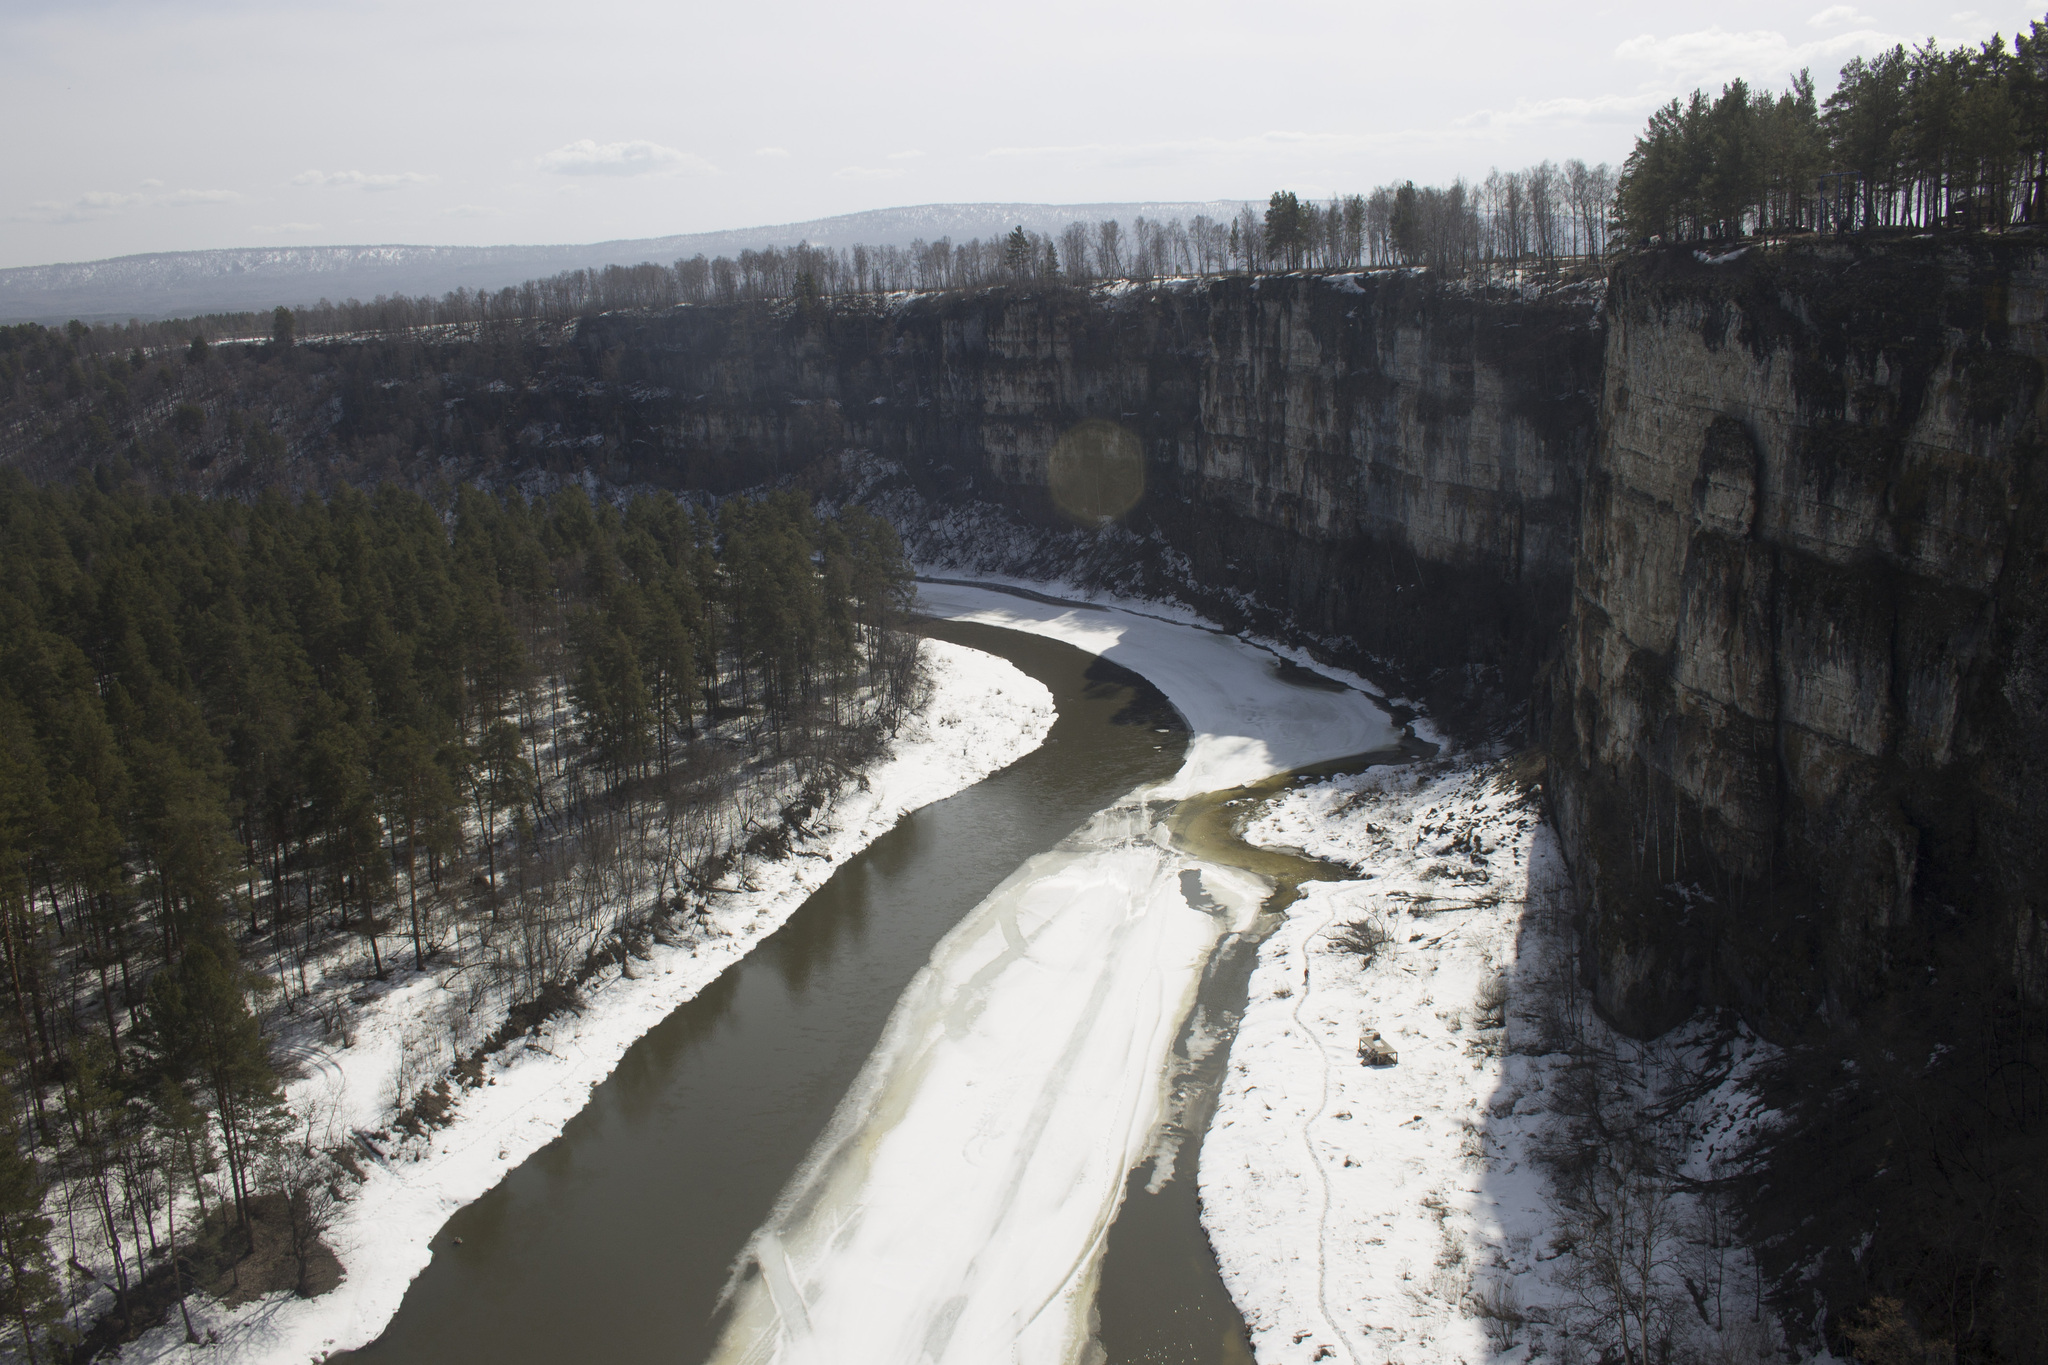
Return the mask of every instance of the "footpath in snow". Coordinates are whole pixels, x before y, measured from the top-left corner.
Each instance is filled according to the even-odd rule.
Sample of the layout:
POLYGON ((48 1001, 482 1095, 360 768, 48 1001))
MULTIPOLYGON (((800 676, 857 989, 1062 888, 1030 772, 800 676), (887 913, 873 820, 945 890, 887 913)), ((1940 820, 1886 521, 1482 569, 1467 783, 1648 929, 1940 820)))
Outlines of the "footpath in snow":
POLYGON ((1205 1226, 1262 1365, 1333 1360, 1365 1365, 1594 1358, 1616 1331, 1614 1287, 1633 1283, 1641 1320, 1706 1361, 1757 1361, 1782 1340, 1757 1306, 1754 1266, 1697 1190, 1724 1172, 1713 1163, 1759 1120, 1749 1080, 1771 1051, 1748 1034, 1699 1022, 1646 1046, 1616 1037, 1591 1015, 1571 960, 1565 870, 1538 801, 1506 763, 1442 759, 1301 787, 1276 800, 1245 831, 1251 842, 1293 848, 1358 869, 1360 880, 1311 883, 1262 947, 1199 1168, 1205 1226), (1587 1144, 1580 1120, 1597 1095, 1604 1128, 1628 1134, 1641 1174, 1606 1177, 1621 1151, 1587 1144), (1606 1233, 1576 1238, 1586 1255, 1561 1254, 1575 1220, 1583 1233, 1604 1210, 1606 1233), (1565 1166, 1587 1173, 1575 1207, 1554 1178, 1565 1166), (1596 1259, 1600 1247, 1647 1269, 1647 1277, 1596 1259))
MULTIPOLYGON (((933 688, 929 703, 903 726, 888 756, 868 769, 866 788, 845 790, 816 822, 822 834, 794 845, 803 855, 749 865, 751 890, 719 895, 709 904, 710 935, 687 945, 661 945, 588 983, 581 1012, 560 1014, 487 1061, 485 1086, 463 1091, 451 1125, 382 1150, 325 1236, 346 1270, 342 1286, 313 1300, 281 1293, 229 1311, 195 1294, 190 1301, 199 1331, 217 1335, 215 1344, 187 1348, 177 1317, 123 1350, 123 1360, 309 1361, 372 1341, 396 1312, 407 1287, 430 1260, 429 1241, 450 1216, 559 1134, 634 1041, 772 934, 834 870, 913 811, 960 791, 1039 746, 1055 720, 1048 689, 1004 660, 953 644, 925 642, 933 688)), ((393 1115, 392 1077, 406 1033, 439 1008, 448 986, 430 972, 382 1000, 349 1047, 307 1058, 309 1074, 286 1092, 292 1112, 328 1144, 389 1125, 393 1115)))
POLYGON ((962 585, 921 584, 919 605, 930 614, 1049 636, 1091 651, 1147 678, 1176 706, 1193 731, 1183 768, 1162 786, 1134 793, 1051 852, 1028 861, 948 934, 899 1002, 875 1052, 768 1224, 755 1238, 717 1361, 822 1365, 1076 1361, 1085 1352, 1101 1250, 1129 1171, 1149 1150, 1162 1115, 1168 1055, 1221 937, 1249 928, 1266 890, 1254 877, 1186 856, 1169 845, 1162 822, 1174 799, 1393 744, 1397 728, 1365 692, 1292 679, 1273 652, 1202 626, 1116 607, 1057 603, 962 585))

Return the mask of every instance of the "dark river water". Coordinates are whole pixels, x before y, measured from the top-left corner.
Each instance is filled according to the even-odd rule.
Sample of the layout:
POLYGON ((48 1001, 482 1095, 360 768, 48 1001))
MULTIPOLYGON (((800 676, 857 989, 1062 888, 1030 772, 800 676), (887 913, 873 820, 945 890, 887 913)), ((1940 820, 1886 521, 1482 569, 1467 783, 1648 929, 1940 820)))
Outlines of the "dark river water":
MULTIPOLYGON (((1003 656, 1051 688, 1059 713, 1047 744, 990 779, 915 813, 844 866, 778 932, 636 1043, 563 1134, 452 1219, 435 1241, 435 1255, 380 1340, 346 1358, 370 1364, 484 1361, 512 1364, 607 1359, 701 1362, 715 1345, 718 1300, 738 1253, 760 1225, 872 1049, 897 998, 940 938, 1024 860, 1046 850, 1120 795, 1173 774, 1188 740, 1178 714, 1142 679, 1064 644, 975 624, 935 623, 928 633, 1003 656)), ((1102 1341, 1110 1361, 1221 1365, 1250 1359, 1241 1322, 1223 1290, 1196 1215, 1192 1160, 1206 1114, 1197 1095, 1175 1181, 1147 1196, 1141 1171, 1109 1243, 1101 1287, 1102 1341)), ((1227 998, 1233 974, 1240 1004, 1242 970, 1226 970, 1214 985, 1227 998)))

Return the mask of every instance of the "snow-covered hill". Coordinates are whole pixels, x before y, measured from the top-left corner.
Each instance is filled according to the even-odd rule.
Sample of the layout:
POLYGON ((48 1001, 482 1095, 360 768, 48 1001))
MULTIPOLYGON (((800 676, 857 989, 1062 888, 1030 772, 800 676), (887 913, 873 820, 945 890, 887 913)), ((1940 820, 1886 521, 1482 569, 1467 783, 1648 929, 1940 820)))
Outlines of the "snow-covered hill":
POLYGON ((1075 221, 1191 218, 1198 214, 1225 219, 1242 207, 1234 201, 1053 205, 1025 204, 939 204, 869 211, 797 223, 581 245, 454 247, 403 245, 245 248, 144 254, 91 262, 0 269, 0 321, 124 320, 254 309, 402 293, 438 295, 459 287, 495 289, 569 269, 719 255, 807 241, 818 246, 905 245, 916 239, 990 237, 1020 226, 1050 234, 1075 221))

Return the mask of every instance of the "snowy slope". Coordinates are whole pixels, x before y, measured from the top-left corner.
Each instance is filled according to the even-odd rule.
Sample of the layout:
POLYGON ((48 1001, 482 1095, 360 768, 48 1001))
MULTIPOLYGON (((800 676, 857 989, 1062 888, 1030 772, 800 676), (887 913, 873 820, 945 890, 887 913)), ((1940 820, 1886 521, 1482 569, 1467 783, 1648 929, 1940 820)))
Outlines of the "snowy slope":
POLYGON ((1539 805, 1502 765, 1468 758, 1383 770, 1290 791, 1246 832, 1256 842, 1293 847, 1361 869, 1361 881, 1311 883, 1262 950, 1199 1168, 1204 1220, 1231 1293, 1248 1320, 1259 1364, 1460 1365, 1564 1355, 1568 1338, 1583 1353, 1601 1290, 1572 1277, 1583 1266, 1559 1250, 1560 1216, 1542 1156, 1571 1146, 1569 1094, 1593 1066, 1613 1066, 1608 1081, 1641 1116, 1666 1112, 1670 1170, 1657 1195, 1670 1230, 1655 1246, 1667 1303, 1657 1313, 1698 1360, 1771 1360, 1782 1339, 1768 1316, 1753 1322, 1754 1263, 1739 1245, 1695 1246, 1702 1210, 1692 1195, 1737 1127, 1759 1121, 1751 1078, 1772 1050, 1744 1031, 1719 1032, 1705 1019, 1647 1046, 1616 1037, 1591 1015, 1571 967, 1567 874, 1539 805), (1380 923, 1392 939, 1367 966, 1337 942, 1348 924, 1380 923), (1709 1326, 1681 1285, 1687 1280, 1730 1306, 1709 1326), (1395 1053, 1394 1065, 1363 1066, 1358 1047, 1370 1029, 1395 1053))

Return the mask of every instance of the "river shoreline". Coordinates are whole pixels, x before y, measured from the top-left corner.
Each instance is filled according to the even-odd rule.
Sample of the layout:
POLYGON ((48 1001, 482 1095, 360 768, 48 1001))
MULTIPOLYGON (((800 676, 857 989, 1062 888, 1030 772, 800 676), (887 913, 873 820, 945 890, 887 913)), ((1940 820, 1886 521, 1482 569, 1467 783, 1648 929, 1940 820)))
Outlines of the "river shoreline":
MULTIPOLYGON (((1041 684, 1002 659, 943 642, 926 642, 933 691, 925 707, 904 726, 889 751, 812 823, 818 836, 794 841, 788 857, 751 865, 742 889, 716 897, 707 916, 712 932, 688 944, 651 944, 646 956, 607 970, 585 987, 582 1011, 559 1014, 488 1060, 485 1085, 464 1092, 450 1125, 364 1156, 364 1181, 350 1192, 326 1238, 346 1269, 341 1286, 313 1300, 279 1292, 232 1310, 195 1294, 189 1304, 204 1345, 187 1346, 181 1321, 157 1327, 122 1349, 124 1361, 244 1361, 315 1360, 371 1342, 395 1313, 410 1283, 430 1259, 435 1236, 450 1215, 474 1200, 561 1132, 634 1041, 771 935, 836 869, 913 811, 972 785, 1041 745, 1054 721, 1051 695, 1041 684)), ((348 1085, 347 1057, 317 1061, 286 1093, 298 1121, 315 1125, 348 1085)), ((387 995, 393 1006, 363 1021, 355 1046, 373 1048, 380 1020, 394 1029, 442 984, 426 972, 387 995)))

